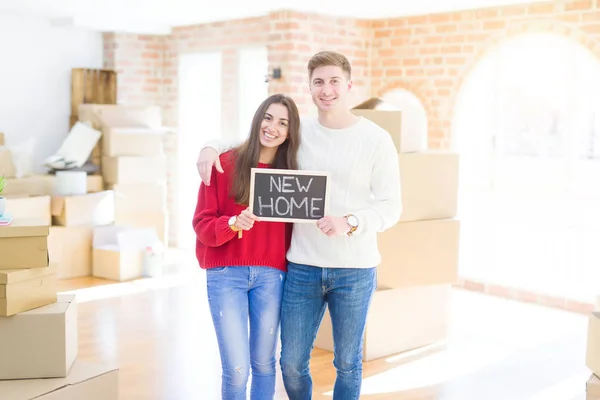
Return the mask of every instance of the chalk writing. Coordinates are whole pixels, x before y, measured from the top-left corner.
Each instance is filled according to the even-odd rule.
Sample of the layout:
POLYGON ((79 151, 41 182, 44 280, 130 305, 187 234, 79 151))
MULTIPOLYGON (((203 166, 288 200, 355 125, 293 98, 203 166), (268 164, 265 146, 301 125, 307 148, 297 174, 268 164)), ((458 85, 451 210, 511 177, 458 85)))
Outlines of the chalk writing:
POLYGON ((309 222, 321 218, 326 215, 328 186, 328 173, 300 171, 268 169, 252 169, 251 206, 253 213, 265 221, 276 221, 309 222))

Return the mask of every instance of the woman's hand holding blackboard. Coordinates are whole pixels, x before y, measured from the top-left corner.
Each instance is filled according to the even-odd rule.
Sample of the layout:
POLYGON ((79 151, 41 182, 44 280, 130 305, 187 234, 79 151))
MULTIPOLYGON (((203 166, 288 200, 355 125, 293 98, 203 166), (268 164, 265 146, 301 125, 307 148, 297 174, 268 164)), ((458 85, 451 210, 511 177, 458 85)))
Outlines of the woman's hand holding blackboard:
POLYGON ((234 225, 237 229, 242 230, 250 230, 253 226, 254 223, 258 218, 251 212, 249 208, 246 208, 236 219, 234 225))

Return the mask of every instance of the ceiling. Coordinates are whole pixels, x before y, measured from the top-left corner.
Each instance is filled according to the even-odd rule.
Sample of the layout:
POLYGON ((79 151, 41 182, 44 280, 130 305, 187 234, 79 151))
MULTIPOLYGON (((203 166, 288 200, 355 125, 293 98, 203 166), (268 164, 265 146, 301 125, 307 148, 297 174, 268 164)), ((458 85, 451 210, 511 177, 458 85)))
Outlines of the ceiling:
POLYGON ((95 30, 161 34, 169 34, 172 27, 264 15, 272 11, 284 9, 319 13, 323 14, 373 19, 417 15, 512 4, 534 3, 539 1, 513 0, 435 0, 401 1, 379 0, 341 2, 337 0, 280 0, 276 2, 271 0, 221 0, 217 5, 207 0, 0 0, 0 14, 7 13, 24 15, 48 19, 54 24, 87 28, 95 30))

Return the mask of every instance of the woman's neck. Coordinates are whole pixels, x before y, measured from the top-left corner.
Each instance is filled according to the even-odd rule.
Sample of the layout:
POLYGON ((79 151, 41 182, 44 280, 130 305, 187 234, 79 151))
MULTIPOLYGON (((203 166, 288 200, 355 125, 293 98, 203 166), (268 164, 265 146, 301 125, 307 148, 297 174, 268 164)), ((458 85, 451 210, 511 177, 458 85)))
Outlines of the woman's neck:
POLYGON ((277 150, 277 148, 272 148, 262 147, 260 151, 259 159, 259 163, 266 164, 272 164, 274 161, 277 150))

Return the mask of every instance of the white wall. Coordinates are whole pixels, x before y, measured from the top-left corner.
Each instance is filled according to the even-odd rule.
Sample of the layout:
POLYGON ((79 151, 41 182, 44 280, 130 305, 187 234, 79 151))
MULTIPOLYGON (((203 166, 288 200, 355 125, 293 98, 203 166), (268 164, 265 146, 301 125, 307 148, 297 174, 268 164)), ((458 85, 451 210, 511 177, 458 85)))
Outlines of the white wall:
POLYGON ((239 50, 238 67, 238 102, 239 106, 238 127, 238 136, 235 138, 243 141, 248 137, 251 127, 252 120, 256 111, 259 106, 268 96, 268 84, 265 78, 268 73, 268 51, 266 46, 261 47, 255 47, 243 48, 239 50))
POLYGON ((88 68, 101 68, 103 61, 103 45, 101 33, 67 27, 54 27, 48 21, 21 16, 0 14, 0 25, 2 29, 0 40, 0 131, 5 133, 7 146, 22 144, 33 137, 35 141, 33 156, 33 166, 36 171, 44 171, 41 162, 56 151, 68 133, 71 95, 70 90, 71 68, 81 67, 88 68))
POLYGON ((196 237, 191 224, 194 214, 201 182, 195 166, 199 150, 203 144, 221 137, 222 127, 222 55, 221 51, 182 54, 179 59, 178 82, 178 129, 179 133, 178 164, 178 176, 177 209, 178 217, 176 242, 178 247, 182 249, 194 249, 196 237))

